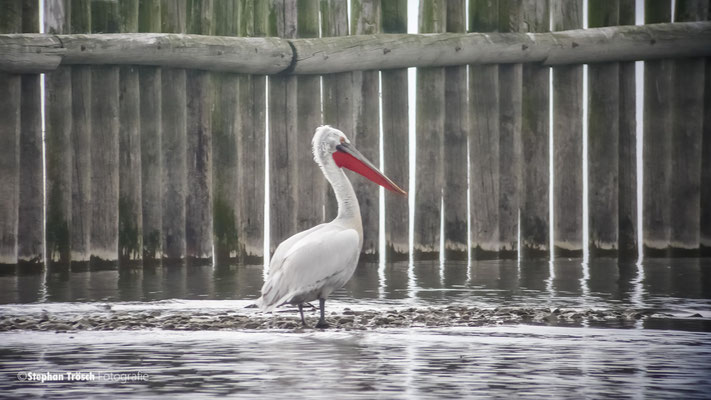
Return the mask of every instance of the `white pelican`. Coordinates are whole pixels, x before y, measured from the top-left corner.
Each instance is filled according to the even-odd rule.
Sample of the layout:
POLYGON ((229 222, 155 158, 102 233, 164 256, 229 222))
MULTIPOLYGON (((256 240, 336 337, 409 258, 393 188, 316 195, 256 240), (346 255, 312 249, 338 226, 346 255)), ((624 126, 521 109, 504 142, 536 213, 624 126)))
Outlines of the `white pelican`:
POLYGON ((312 142, 312 148, 314 159, 333 188, 338 204, 338 215, 334 220, 293 235, 278 246, 270 262, 268 277, 261 290, 262 295, 256 304, 266 313, 283 304, 293 304, 298 305, 302 323, 306 327, 303 312, 303 303, 318 299, 320 307, 320 318, 316 328, 328 328, 325 318, 325 300, 333 291, 342 287, 351 277, 355 270, 362 247, 363 239, 361 216, 357 198, 350 182, 341 168, 345 167, 394 192, 404 195, 407 194, 382 173, 355 148, 341 131, 326 125, 316 129, 312 142))

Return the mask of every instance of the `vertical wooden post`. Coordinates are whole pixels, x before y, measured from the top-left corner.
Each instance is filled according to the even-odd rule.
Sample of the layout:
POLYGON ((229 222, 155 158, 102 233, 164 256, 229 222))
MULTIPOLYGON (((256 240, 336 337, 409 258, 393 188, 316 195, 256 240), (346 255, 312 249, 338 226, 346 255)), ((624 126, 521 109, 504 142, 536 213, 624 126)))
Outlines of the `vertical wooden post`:
MULTIPOLYGON (((91 230, 92 224, 92 197, 91 188, 92 164, 91 160, 92 148, 90 99, 92 95, 91 86, 91 66, 73 66, 71 70, 72 93, 71 97, 72 109, 72 133, 71 137, 72 157, 72 212, 70 229, 71 265, 71 271, 79 271, 88 268, 90 257, 91 230)), ((91 29, 91 4, 89 0, 72 0, 71 5, 70 29, 71 33, 89 33, 91 29)))
MULTIPOLYGON (((142 253, 144 266, 152 266, 160 263, 163 256, 162 232, 162 110, 161 69, 152 67, 140 67, 139 71, 140 93, 140 137, 142 213, 142 253)), ((140 0, 139 5, 139 32, 161 32, 161 0, 140 0)))
MULTIPOLYGON (((522 72, 522 106, 521 143, 522 149, 520 215, 521 259, 548 258, 550 246, 549 191, 550 176, 549 147, 550 140, 549 119, 549 83, 550 79, 549 68, 531 64, 524 64, 522 72)), ((528 32, 548 32, 550 19, 548 1, 528 0, 523 3, 523 23, 528 26, 528 32)))
MULTIPOLYGON (((471 203, 470 208, 472 257, 476 259, 496 257, 500 249, 499 234, 499 83, 499 68, 495 65, 470 65, 469 91, 470 113, 470 136, 469 140, 470 156, 470 183, 471 203)), ((498 30, 498 0, 470 0, 469 30, 473 32, 490 32, 498 30)))
MULTIPOLYGON (((270 249, 272 253, 282 241, 296 232, 298 195, 297 189, 299 186, 297 169, 298 159, 293 149, 297 148, 298 135, 297 128, 297 78, 293 76, 270 76, 269 81, 269 133, 270 184, 270 249)), ((296 38, 297 13, 295 1, 272 0, 270 4, 270 20, 269 36, 278 36, 284 38, 296 38)))
MULTIPOLYGON (((4 94, 0 99, 0 185, 3 189, 0 193, 0 268, 14 270, 17 259, 18 210, 19 204, 20 178, 20 139, 21 79, 19 75, 0 73, 0 93, 4 94)), ((19 33, 22 29, 22 0, 17 0, 5 2, 5 7, 0 15, 0 33, 19 33)))
MULTIPOLYGON (((134 66, 121 66, 119 70, 119 118, 120 122, 119 131, 119 230, 119 263, 121 267, 130 267, 141 266, 143 244, 142 240, 143 228, 142 219, 141 174, 137 172, 141 170, 140 92, 138 68, 134 66)), ((127 0, 119 3, 120 24, 119 32, 138 32, 138 15, 139 9, 137 0, 127 0)))
MULTIPOLYGON (((501 244, 500 257, 511 258, 517 258, 521 181, 520 174, 521 164, 522 90, 522 64, 504 64, 499 66, 499 194, 498 202, 499 206, 499 240, 501 244)), ((506 0, 499 0, 499 32, 522 32, 522 7, 520 1, 506 0)))
MULTIPOLYGON (((41 91, 39 74, 28 74, 21 77, 20 177, 20 183, 18 219, 18 263, 21 270, 25 272, 41 269, 44 261, 44 230, 43 190, 44 192, 41 116, 41 91)), ((35 33, 39 31, 39 3, 35 0, 23 0, 22 9, 22 31, 26 33, 35 33)))
MULTIPOLYGON (((670 245, 670 201, 669 196, 671 161, 671 142, 672 118, 669 98, 671 91, 672 61, 668 60, 645 61, 644 82, 644 97, 643 122, 644 126, 643 159, 644 180, 643 187, 643 216, 644 254, 651 257, 666 256, 670 245)), ((669 0, 660 0, 645 3, 645 23, 671 22, 671 6, 669 0)))
MULTIPOLYGON (((91 205, 92 211, 90 259, 92 267, 112 265, 118 260, 118 246, 119 154, 119 68, 114 66, 92 66, 91 83, 92 88, 91 105, 91 162, 92 166, 91 183, 91 205)), ((119 26, 118 3, 93 1, 91 5, 92 33, 117 33, 119 26)))
MULTIPOLYGON (((226 73, 215 73, 212 78, 215 91, 215 102, 212 110, 213 156, 212 160, 213 176, 213 241, 215 248, 215 264, 220 267, 227 265, 231 259, 237 257, 238 245, 237 221, 239 217, 237 205, 243 192, 239 186, 238 177, 239 172, 238 161, 239 149, 238 145, 239 125, 244 112, 238 99, 239 79, 237 75, 226 73)), ((215 34, 222 36, 237 35, 240 25, 239 2, 220 1, 215 6, 215 34)))
MULTIPOLYGON (((383 170, 395 183, 407 187, 409 179, 409 155, 408 146, 409 140, 408 77, 407 69, 381 70, 383 143, 384 161, 383 170)), ((400 198, 385 194, 385 235, 386 257, 387 261, 396 261, 406 259, 409 252, 409 215, 408 202, 400 198)), ((389 0, 382 3, 382 33, 407 33, 407 0, 389 0)))
MULTIPOLYGON (((636 260, 638 256, 637 205, 637 167, 636 96, 636 75, 634 62, 619 63, 619 130, 618 189, 619 193, 618 208, 618 226, 619 258, 626 260, 636 260)), ((635 25, 635 0, 620 0, 619 15, 619 25, 635 25)))
MULTIPOLYGON (((72 175, 72 158, 71 137, 72 133, 71 86, 71 67, 60 66, 54 72, 45 74, 45 102, 46 114, 45 137, 46 165, 46 232, 47 266, 50 271, 68 271, 70 266, 70 235, 72 199, 71 195, 72 175)), ((45 18, 45 32, 51 34, 64 34, 69 32, 70 4, 68 0, 44 0, 45 18)))
MULTIPOLYGON (((589 249, 591 256, 616 256, 618 248, 619 217, 618 206, 619 151, 620 93, 619 80, 620 74, 619 63, 606 63, 602 64, 589 64, 588 69, 588 113, 586 117, 588 121, 588 181, 589 249)), ((588 23, 590 28, 619 25, 619 1, 601 0, 588 0, 588 23)))
MULTIPOLYGON (((711 111, 711 76, 711 61, 707 57, 705 68, 704 99, 704 122, 702 136, 701 184, 700 199, 701 208, 700 211, 700 253, 704 256, 711 256, 711 185, 705 183, 711 182, 711 111)), ((706 17, 711 20, 711 7, 706 17)))
MULTIPOLYGON (((164 258, 175 262, 184 260, 186 247, 185 232, 185 223, 186 211, 185 207, 186 189, 186 71, 182 69, 162 69, 162 131, 163 191, 162 195, 163 207, 162 213, 164 258)), ((161 5, 162 19, 162 32, 167 33, 184 33, 186 29, 186 0, 168 1, 164 0, 161 5)))
MULTIPOLYGON (((239 176, 239 186, 247 195, 242 197, 240 203, 238 236, 244 248, 240 252, 240 262, 257 263, 262 262, 263 252, 264 226, 264 190, 266 119, 266 75, 249 75, 241 78, 239 91, 240 95, 240 103, 245 105, 242 109, 246 111, 242 118, 242 131, 238 157, 242 172, 239 176)), ((241 34, 248 36, 266 36, 268 32, 268 5, 266 1, 253 0, 247 0, 242 10, 241 34)))
MULTIPOLYGON (((440 245, 441 207, 443 184, 443 170, 444 104, 444 69, 437 67, 432 68, 418 68, 417 73, 416 138, 416 171, 414 247, 414 256, 418 259, 435 259, 439 257, 440 245)), ((420 0, 419 33, 442 33, 446 28, 446 3, 442 0, 420 0)))
MULTIPOLYGON (((469 130, 469 112, 467 94, 467 67, 463 66, 445 67, 445 105, 444 128, 444 189, 443 196, 444 230, 445 258, 453 260, 466 260, 468 255, 467 228, 467 145, 469 130)), ((462 33, 466 32, 466 13, 465 0, 447 0, 446 32, 462 33)))
MULTIPOLYGON (((354 130, 350 134, 359 150, 375 164, 379 165, 380 145, 379 71, 356 71, 351 74, 353 78, 354 112, 354 130)), ((363 226, 363 244, 361 260, 374 261, 378 260, 379 242, 379 189, 370 182, 358 177, 352 180, 360 206, 363 226)), ((380 32, 380 0, 354 0, 351 6, 351 31, 357 35, 376 34, 380 32)), ((390 197, 393 193, 386 193, 390 197)))
MULTIPOLYGON (((323 75, 323 123, 329 125, 342 131, 352 140, 356 143, 354 98, 353 77, 352 71, 343 73, 323 75)), ((323 37, 344 36, 349 35, 349 27, 347 2, 336 0, 321 0, 321 29, 323 37)), ((330 185, 325 185, 325 219, 329 220, 337 216, 337 202, 330 185)))
MULTIPOLYGON (((582 151, 583 147, 582 138, 582 79, 583 69, 582 65, 555 67, 553 71, 553 139, 554 163, 554 254, 559 257, 577 257, 582 255, 583 220, 582 151)), ((582 28, 582 0, 553 0, 552 8, 553 30, 557 31, 582 28)))
MULTIPOLYGON (((187 97, 187 109, 186 174, 187 178, 186 205, 186 257, 192 265, 210 264, 212 255, 212 200, 211 196, 212 176, 212 138, 211 113, 213 97, 209 72, 190 69, 187 73, 186 83, 187 97)), ((188 14, 187 33, 207 35, 212 34, 213 0, 192 0, 188 6, 188 14)))
MULTIPOLYGON (((298 190, 297 197, 297 219, 296 230, 301 231, 312 227, 322 222, 326 183, 318 167, 314 162, 311 147, 311 142, 315 129, 322 124, 321 111, 320 77, 315 75, 303 75, 297 77, 297 89, 295 146, 291 150, 296 158, 298 190)), ((297 0, 297 37, 304 38, 313 38, 319 36, 319 5, 318 0, 297 0)))
MULTIPOLYGON (((704 80, 705 62, 703 58, 674 60, 671 97, 672 103, 671 159, 669 207, 670 223, 670 243, 672 255, 698 256, 700 241, 700 203, 702 135, 704 114, 704 87, 699 83, 704 80)), ((694 0, 676 0, 675 22, 685 22, 706 20, 708 11, 708 1, 694 0)), ((711 184, 708 180, 705 185, 711 184)))

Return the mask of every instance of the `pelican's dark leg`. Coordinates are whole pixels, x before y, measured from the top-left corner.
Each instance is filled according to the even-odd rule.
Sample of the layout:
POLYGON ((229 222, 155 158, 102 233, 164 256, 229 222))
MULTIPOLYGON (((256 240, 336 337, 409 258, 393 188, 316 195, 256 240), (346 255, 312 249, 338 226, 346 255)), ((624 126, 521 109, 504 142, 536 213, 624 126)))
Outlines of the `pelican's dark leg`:
POLYGON ((303 312, 303 304, 299 303, 298 305, 298 309, 300 313, 302 324, 305 327, 308 325, 306 324, 303 312))
POLYGON ((319 321, 315 327, 320 329, 324 329, 329 327, 329 324, 326 323, 325 318, 325 299, 323 298, 319 298, 320 310, 320 317, 319 321))

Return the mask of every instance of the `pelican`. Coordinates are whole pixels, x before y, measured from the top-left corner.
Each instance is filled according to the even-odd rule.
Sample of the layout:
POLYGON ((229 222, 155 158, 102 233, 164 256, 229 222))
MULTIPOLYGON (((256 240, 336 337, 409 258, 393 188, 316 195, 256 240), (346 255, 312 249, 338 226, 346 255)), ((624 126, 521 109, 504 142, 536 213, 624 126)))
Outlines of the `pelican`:
POLYGON ((404 191, 383 174, 354 147, 344 133, 337 129, 324 125, 316 129, 312 142, 313 157, 334 191, 338 205, 338 215, 333 221, 319 225, 289 237, 278 246, 270 262, 268 277, 261 290, 262 294, 256 304, 265 312, 272 311, 275 307, 285 304, 298 305, 302 323, 306 327, 303 311, 303 304, 318 299, 320 308, 320 318, 316 328, 328 328, 325 318, 325 300, 332 292, 340 288, 350 279, 356 268, 363 242, 362 224, 359 204, 352 186, 342 169, 347 168, 396 193, 406 195, 404 191))

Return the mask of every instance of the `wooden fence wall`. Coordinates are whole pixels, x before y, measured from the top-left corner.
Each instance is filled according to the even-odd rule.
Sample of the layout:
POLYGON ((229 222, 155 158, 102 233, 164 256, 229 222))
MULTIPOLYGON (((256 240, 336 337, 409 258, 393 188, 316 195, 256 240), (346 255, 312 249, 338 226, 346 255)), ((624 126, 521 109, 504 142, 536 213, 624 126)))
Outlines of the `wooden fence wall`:
MULTIPOLYGON (((384 172, 405 188, 409 179, 409 115, 416 114, 414 245, 414 259, 436 258, 443 251, 447 259, 502 257, 548 258, 552 246, 555 256, 581 256, 583 248, 583 128, 587 126, 589 248, 593 256, 637 257, 637 208, 643 207, 644 252, 649 256, 694 255, 711 246, 711 75, 705 58, 646 61, 644 73, 644 203, 638 205, 635 67, 633 61, 590 64, 587 74, 587 99, 583 99, 583 65, 546 67, 539 64, 487 64, 418 68, 415 94, 408 92, 407 70, 353 71, 324 75, 250 75, 152 66, 70 65, 45 74, 45 130, 43 147, 40 75, 0 74, 0 265, 41 268, 45 255, 50 268, 77 270, 105 265, 142 266, 163 261, 197 263, 259 262, 263 258, 265 177, 269 175, 270 250, 289 235, 335 216, 335 201, 311 156, 310 140, 317 125, 330 124, 344 131, 364 154, 378 164, 382 126, 384 172), (549 212, 549 169, 553 168, 553 209, 549 212), (409 95, 417 95, 416 110, 408 109, 409 95)), ((229 36, 303 38, 407 32, 408 0, 353 0, 349 16, 346 0, 123 0, 116 2, 84 0, 44 0, 44 32, 56 34, 158 32, 229 36)), ((420 0, 418 26, 420 33, 455 32, 470 32, 543 32, 583 28, 583 0, 436 0, 420 0)), ((385 241, 388 261, 409 257, 408 202, 385 193, 385 241)), ((364 254, 372 260, 379 252, 379 191, 367 181, 352 178, 363 212, 364 254)), ((709 15, 708 0, 677 0, 674 21, 670 0, 647 1, 645 23, 707 20, 709 15)), ((1 0, 0 33, 39 31, 38 0, 1 0)), ((588 27, 635 24, 635 0, 588 0, 588 27)))

